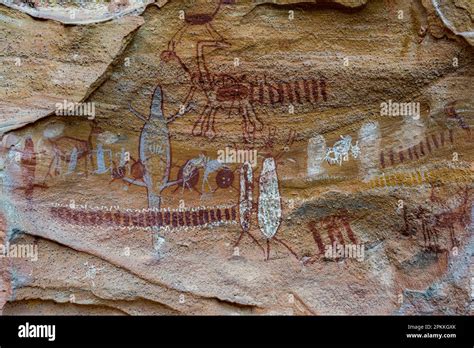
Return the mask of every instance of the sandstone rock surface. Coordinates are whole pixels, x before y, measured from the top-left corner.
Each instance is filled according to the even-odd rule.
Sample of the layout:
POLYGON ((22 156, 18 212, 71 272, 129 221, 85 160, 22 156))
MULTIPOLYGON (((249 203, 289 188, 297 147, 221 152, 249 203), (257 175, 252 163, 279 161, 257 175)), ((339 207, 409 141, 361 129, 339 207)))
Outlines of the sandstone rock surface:
POLYGON ((471 310, 472 205, 474 96, 473 87, 472 7, 468 1, 450 0, 438 6, 436 1, 216 1, 174 1, 146 7, 141 15, 130 14, 98 24, 65 25, 53 20, 38 21, 13 8, 0 7, 2 61, 0 100, 0 128, 3 134, 0 158, 0 218, 5 244, 30 246, 39 257, 11 257, 2 259, 0 303, 4 314, 110 314, 114 315, 245 314, 321 315, 338 314, 470 314, 471 310), (56 103, 65 100, 93 107, 94 115, 76 107, 73 115, 53 115, 56 103), (21 57, 22 66, 14 66, 16 57, 21 57), (346 251, 337 255, 337 245, 346 251))
POLYGON ((106 80, 111 72, 110 67, 121 54, 128 43, 133 37, 133 33, 143 24, 142 17, 130 16, 111 22, 88 26, 67 27, 54 21, 46 21, 40 22, 31 18, 27 15, 0 5, 0 21, 2 28, 0 39, 0 58, 2 62, 0 70, 0 100, 0 134, 13 129, 19 128, 55 112, 57 103, 61 103, 65 100, 75 103, 83 101, 101 84, 106 80))

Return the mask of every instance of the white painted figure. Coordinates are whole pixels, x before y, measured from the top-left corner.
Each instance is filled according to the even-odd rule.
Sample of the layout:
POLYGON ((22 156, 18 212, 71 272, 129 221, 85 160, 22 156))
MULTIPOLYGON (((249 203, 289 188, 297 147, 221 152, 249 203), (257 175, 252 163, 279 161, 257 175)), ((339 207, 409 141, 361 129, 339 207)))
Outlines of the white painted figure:
POLYGON ((343 161, 349 161, 349 152, 355 160, 357 159, 360 153, 360 149, 358 145, 358 141, 352 146, 352 137, 348 135, 344 136, 341 135, 341 139, 335 143, 333 147, 329 147, 326 152, 325 160, 327 160, 329 164, 338 164, 341 166, 343 161))
POLYGON ((360 159, 359 173, 363 181, 368 181, 378 174, 379 171, 378 166, 378 159, 381 140, 380 131, 378 123, 370 121, 365 123, 364 123, 359 131, 359 138, 361 154, 360 159))
POLYGON ((259 180, 259 189, 258 214, 258 220, 260 229, 265 238, 270 239, 276 234, 281 223, 282 211, 281 200, 275 162, 273 158, 266 158, 263 163, 263 168, 259 180))
POLYGON ((326 151, 326 142, 323 136, 319 134, 309 139, 307 150, 307 176, 316 176, 324 174, 325 168, 321 165, 325 159, 326 151))

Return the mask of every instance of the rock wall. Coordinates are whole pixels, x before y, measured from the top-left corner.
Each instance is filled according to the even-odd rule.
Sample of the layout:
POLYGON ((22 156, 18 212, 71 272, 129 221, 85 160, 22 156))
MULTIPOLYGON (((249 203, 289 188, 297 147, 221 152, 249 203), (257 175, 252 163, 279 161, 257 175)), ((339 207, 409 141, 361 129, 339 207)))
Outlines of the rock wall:
POLYGON ((117 1, 93 4, 4 1, 0 8, 0 139, 0 239, 4 257, 0 259, 0 306, 4 314, 109 314, 113 315, 250 314, 317 315, 340 314, 471 314, 473 231, 473 139, 474 95, 473 7, 469 1, 295 1, 117 1))

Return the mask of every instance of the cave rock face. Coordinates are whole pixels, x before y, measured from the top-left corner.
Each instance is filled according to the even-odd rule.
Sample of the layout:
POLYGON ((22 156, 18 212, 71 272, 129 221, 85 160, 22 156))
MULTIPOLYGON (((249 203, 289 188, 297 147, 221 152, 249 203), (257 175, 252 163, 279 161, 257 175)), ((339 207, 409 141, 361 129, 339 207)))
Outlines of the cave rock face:
POLYGON ((374 314, 469 314, 471 299, 472 209, 474 89, 473 19, 472 1, 358 1, 354 0, 314 1, 146 1, 116 0, 106 3, 2 1, 0 14, 0 253, 0 308, 4 314, 222 314, 355 315, 374 314))

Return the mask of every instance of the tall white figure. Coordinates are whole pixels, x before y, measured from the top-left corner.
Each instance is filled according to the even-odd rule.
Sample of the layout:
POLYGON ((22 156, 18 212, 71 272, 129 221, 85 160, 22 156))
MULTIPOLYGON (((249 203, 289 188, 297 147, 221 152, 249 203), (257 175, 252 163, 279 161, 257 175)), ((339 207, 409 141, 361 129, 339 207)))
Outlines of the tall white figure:
POLYGON ((281 244, 287 249, 298 259, 297 254, 291 249, 287 243, 275 236, 281 224, 282 218, 282 207, 276 164, 274 158, 269 157, 264 160, 262 170, 259 179, 258 217, 258 222, 260 230, 266 240, 267 248, 267 253, 266 260, 270 259, 270 241, 273 240, 281 244))
POLYGON ((281 222, 282 212, 281 199, 279 190, 279 186, 275 160, 272 158, 266 158, 263 163, 263 167, 260 175, 259 182, 258 220, 259 226, 262 233, 267 239, 271 239, 277 232, 281 222))
POLYGON ((359 145, 361 154, 360 155, 360 162, 359 171, 363 181, 369 181, 370 179, 378 174, 378 162, 381 142, 380 131, 378 123, 374 121, 370 121, 365 123, 364 123, 359 131, 359 145))
POLYGON ((326 153, 326 142, 323 136, 319 134, 309 139, 307 150, 307 175, 311 177, 312 176, 318 176, 324 174, 325 170, 322 166, 326 153))

